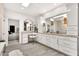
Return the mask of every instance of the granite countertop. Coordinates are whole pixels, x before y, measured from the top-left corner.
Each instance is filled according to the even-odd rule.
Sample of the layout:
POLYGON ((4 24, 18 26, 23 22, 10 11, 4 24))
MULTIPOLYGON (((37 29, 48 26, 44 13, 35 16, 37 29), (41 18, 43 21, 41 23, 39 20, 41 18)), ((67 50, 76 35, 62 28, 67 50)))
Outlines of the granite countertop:
POLYGON ((58 33, 60 34, 54 33, 39 33, 42 34, 53 35, 61 36, 70 37, 79 38, 79 36, 75 35, 71 35, 63 34, 58 33))
MULTIPOLYGON (((60 33, 56 34, 58 33, 35 33, 37 34, 41 34, 52 35, 62 36, 67 37, 79 38, 79 36, 75 35, 71 35, 60 33)), ((28 32, 24 31, 21 33, 27 33, 31 34, 35 32, 28 32)))

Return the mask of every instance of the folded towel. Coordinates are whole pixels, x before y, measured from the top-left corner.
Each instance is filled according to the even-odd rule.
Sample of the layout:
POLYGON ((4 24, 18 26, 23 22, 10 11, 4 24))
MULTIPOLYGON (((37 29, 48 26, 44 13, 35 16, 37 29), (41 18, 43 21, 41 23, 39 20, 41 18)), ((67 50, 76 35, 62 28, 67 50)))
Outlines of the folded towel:
POLYGON ((10 52, 9 51, 9 56, 23 56, 23 53, 19 50, 14 50, 10 52))

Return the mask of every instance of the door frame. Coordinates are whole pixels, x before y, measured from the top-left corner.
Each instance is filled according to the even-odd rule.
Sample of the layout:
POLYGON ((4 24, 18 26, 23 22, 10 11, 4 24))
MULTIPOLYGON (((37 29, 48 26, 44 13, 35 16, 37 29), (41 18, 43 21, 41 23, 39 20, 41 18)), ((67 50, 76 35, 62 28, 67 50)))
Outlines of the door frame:
MULTIPOLYGON (((18 43, 20 43, 20 21, 21 20, 17 19, 8 18, 8 20, 7 29, 8 29, 9 20, 19 21, 17 22, 19 22, 18 26, 19 24, 19 39, 18 43)), ((9 35, 10 34, 6 35, 9 36, 9 35)), ((7 41, 9 41, 8 39, 7 41)), ((7 31, 7 32, 8 32, 9 31, 7 31)), ((8 42, 7 43, 8 45, 8 42)))

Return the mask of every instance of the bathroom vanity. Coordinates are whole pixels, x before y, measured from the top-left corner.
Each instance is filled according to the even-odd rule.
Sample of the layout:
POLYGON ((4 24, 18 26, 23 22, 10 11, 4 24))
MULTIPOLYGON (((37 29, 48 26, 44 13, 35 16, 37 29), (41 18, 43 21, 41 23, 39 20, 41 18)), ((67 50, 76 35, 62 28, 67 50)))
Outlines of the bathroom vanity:
POLYGON ((25 43, 29 43, 30 39, 31 38, 35 39, 32 41, 37 41, 37 42, 47 46, 58 51, 63 53, 67 55, 76 56, 79 54, 78 51, 79 53, 78 48, 78 43, 79 39, 78 41, 79 37, 79 36, 75 35, 71 34, 73 35, 68 34, 70 35, 67 34, 67 20, 62 21, 64 19, 62 18, 58 18, 62 20, 57 20, 53 21, 46 20, 46 22, 44 22, 41 24, 38 25, 38 29, 38 33, 36 33, 32 31, 26 31, 22 32, 21 39, 23 41, 20 41, 24 44, 25 43), (32 36, 35 34, 36 38, 32 36), (41 26, 40 28, 39 25, 41 26))
POLYGON ((64 53, 68 55, 73 55, 74 56, 78 55, 77 44, 78 37, 74 36, 65 35, 59 34, 51 34, 45 33, 41 33, 37 35, 38 39, 37 37, 36 41, 47 46, 56 50, 64 53))
MULTIPOLYGON (((71 6, 69 6, 66 8, 72 11, 68 11, 66 10, 68 12, 63 12, 63 9, 62 9, 62 13, 59 13, 52 16, 52 15, 54 12, 51 14, 51 11, 49 17, 45 17, 45 15, 39 16, 37 23, 38 23, 37 29, 38 28, 38 32, 37 35, 36 34, 37 38, 34 40, 40 43, 47 46, 60 52, 61 52, 67 55, 70 55, 70 56, 76 56, 79 55, 79 34, 78 34, 79 30, 78 30, 78 23, 77 23, 78 21, 77 21, 77 16, 74 15, 77 15, 78 12, 74 12, 77 11, 77 8, 76 7, 77 5, 72 5, 72 7, 71 6), (73 7, 75 7, 73 8, 73 7), (72 20, 74 20, 72 21, 72 20), (50 15, 51 15, 51 16, 50 15)), ((22 40, 24 40, 25 43, 25 40, 27 40, 26 42, 28 42, 28 39, 27 39, 28 38, 28 34, 30 33, 27 31, 28 33, 26 33, 22 35, 23 37, 22 40), (23 35, 25 35, 25 37, 23 35), (25 35, 26 34, 26 35, 25 35), (27 35, 27 36, 26 35, 27 35), (25 39, 26 38, 26 39, 25 39)), ((27 29, 29 26, 27 26, 27 29)), ((58 11, 59 9, 57 9, 58 11)))
POLYGON ((78 55, 78 39, 79 37, 74 35, 67 35, 63 34, 49 33, 34 33, 22 32, 22 44, 27 43, 29 43, 29 35, 36 35, 36 37, 34 37, 34 41, 35 41, 49 47, 63 53, 67 55, 76 56, 78 55))
POLYGON ((37 33, 29 32, 22 32, 21 35, 21 42, 22 44, 32 42, 30 41, 35 41, 37 37, 37 33))

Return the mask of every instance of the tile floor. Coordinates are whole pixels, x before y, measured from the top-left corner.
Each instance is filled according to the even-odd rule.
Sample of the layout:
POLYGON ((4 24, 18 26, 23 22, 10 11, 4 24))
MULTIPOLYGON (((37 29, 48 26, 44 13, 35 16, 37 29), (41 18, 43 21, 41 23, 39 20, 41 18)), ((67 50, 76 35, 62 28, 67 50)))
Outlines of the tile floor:
POLYGON ((5 51, 4 56, 8 56, 9 52, 14 51, 12 50, 17 50, 17 49, 21 51, 22 53, 23 51, 23 55, 26 56, 65 56, 65 55, 54 50, 43 45, 35 42, 34 43, 22 44, 17 43, 19 42, 13 41, 11 42, 10 40, 9 45, 8 47, 7 45, 6 52, 5 51))

